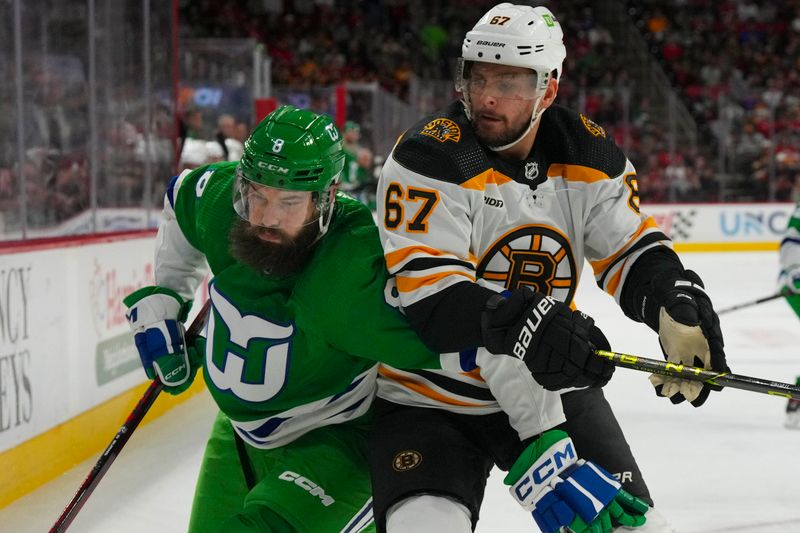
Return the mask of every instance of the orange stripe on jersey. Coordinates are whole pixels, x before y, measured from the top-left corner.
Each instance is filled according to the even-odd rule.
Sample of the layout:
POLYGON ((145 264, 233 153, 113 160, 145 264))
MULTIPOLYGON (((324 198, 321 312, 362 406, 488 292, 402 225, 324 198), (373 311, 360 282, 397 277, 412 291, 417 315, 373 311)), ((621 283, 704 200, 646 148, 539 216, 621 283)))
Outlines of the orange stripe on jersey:
POLYGON ((507 271, 499 272, 487 272, 482 275, 482 279, 493 281, 504 282, 508 279, 509 275, 507 271))
POLYGON ((485 383, 485 381, 482 377, 480 373, 480 369, 481 368, 477 367, 476 368, 468 372, 461 372, 460 374, 480 382, 485 383))
POLYGON ((591 265, 595 274, 598 275, 602 272, 626 250, 630 244, 639 238, 646 230, 655 228, 658 229, 658 225, 652 217, 648 217, 645 221, 642 222, 637 230, 624 246, 618 251, 607 258, 598 261, 590 262, 591 265))
POLYGON ((607 174, 603 172, 593 168, 580 165, 560 164, 552 164, 548 169, 547 173, 548 177, 561 177, 568 181, 574 181, 590 183, 610 178, 607 174))
POLYGON ((475 277, 464 272, 456 271, 446 271, 420 277, 412 277, 397 275, 395 278, 398 291, 404 293, 409 293, 424 286, 432 285, 452 275, 458 275, 463 276, 471 281, 475 282, 475 277))
POLYGON ((511 178, 491 168, 471 178, 459 186, 468 189, 481 191, 485 190, 486 185, 491 183, 492 184, 501 185, 513 181, 511 178))
POLYGON ((431 389, 430 387, 415 381, 411 378, 394 372, 384 367, 380 367, 379 372, 385 378, 390 379, 399 383, 403 386, 425 396, 442 403, 449 405, 469 407, 480 407, 482 404, 471 403, 451 398, 431 389))
POLYGON ((384 255, 388 269, 391 269, 404 261, 413 254, 420 253, 431 256, 455 256, 454 254, 445 252, 440 250, 420 245, 416 245, 408 247, 402 248, 384 255))
POLYGON ((624 267, 620 266, 616 273, 614 273, 608 281, 606 291, 609 294, 614 295, 616 292, 622 277, 623 268, 624 267))

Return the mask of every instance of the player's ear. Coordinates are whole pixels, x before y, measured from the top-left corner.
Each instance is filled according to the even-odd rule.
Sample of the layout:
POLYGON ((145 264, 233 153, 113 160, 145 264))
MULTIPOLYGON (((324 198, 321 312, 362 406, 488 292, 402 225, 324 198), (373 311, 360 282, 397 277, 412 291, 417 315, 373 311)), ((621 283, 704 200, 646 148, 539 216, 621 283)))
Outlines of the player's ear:
POLYGON ((544 109, 548 108, 555 100, 557 95, 558 87, 558 82, 555 77, 551 77, 549 81, 544 95, 542 99, 541 108, 544 109))

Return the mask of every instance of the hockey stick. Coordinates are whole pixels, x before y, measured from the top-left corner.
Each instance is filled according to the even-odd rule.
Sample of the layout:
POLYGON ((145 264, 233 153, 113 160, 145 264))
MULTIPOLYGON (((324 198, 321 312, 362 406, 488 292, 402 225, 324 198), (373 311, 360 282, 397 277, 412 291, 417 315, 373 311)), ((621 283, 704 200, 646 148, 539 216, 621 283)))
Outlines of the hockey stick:
MULTIPOLYGON (((95 464, 74 496, 50 530, 50 533, 60 533, 66 531, 74 519, 120 452, 132 434, 157 398, 164 385, 156 378, 151 383, 108 446, 95 464)), ((210 306, 210 300, 208 300, 201 309, 185 334, 185 340, 187 344, 194 340, 203 329, 210 306)))
POLYGON ((779 298, 788 295, 784 292, 779 292, 772 295, 758 299, 753 301, 747 302, 722 309, 717 311, 717 315, 721 315, 729 312, 748 307, 756 305, 779 298))
POLYGON ((594 354, 608 359, 616 365, 626 368, 671 377, 696 381, 701 381, 713 385, 738 389, 800 400, 800 386, 758 378, 716 371, 659 360, 645 358, 639 356, 601 350, 596 350, 594 354))

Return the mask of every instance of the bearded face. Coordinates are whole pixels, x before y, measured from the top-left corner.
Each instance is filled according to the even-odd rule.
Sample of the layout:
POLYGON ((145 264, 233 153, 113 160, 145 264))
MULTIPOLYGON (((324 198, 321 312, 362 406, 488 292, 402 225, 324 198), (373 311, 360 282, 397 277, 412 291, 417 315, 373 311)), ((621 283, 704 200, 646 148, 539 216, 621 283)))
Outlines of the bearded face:
POLYGON ((255 226, 240 218, 234 218, 229 235, 229 248, 232 255, 235 259, 257 271, 278 277, 287 277, 302 270, 310 259, 315 248, 314 244, 319 235, 319 224, 314 222, 306 224, 293 238, 280 229, 255 226))

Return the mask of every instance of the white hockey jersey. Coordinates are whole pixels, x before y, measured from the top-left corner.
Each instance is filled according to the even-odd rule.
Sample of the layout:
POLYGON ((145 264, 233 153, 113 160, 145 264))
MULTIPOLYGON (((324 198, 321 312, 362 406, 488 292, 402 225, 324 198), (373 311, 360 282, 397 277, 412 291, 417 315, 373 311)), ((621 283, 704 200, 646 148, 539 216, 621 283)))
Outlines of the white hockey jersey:
MULTIPOLYGON (((640 212, 635 169, 604 129, 586 117, 561 106, 553 106, 543 113, 535 144, 525 161, 503 159, 477 141, 460 102, 455 102, 438 114, 426 118, 402 134, 383 168, 378 188, 378 223, 388 269, 395 277, 401 307, 411 306, 459 282, 476 282, 499 291, 527 286, 575 306, 573 300, 585 259, 591 264, 598 285, 618 301, 630 266, 644 251, 657 246, 672 246, 652 218, 640 212)), ((501 405, 522 438, 535 435, 564 420, 559 397, 542 389, 532 378, 522 362, 510 357, 493 357, 481 348, 475 354, 461 353, 460 367, 441 371, 406 371, 384 366, 380 370, 379 395, 391 401, 473 414, 497 412, 501 405)))

